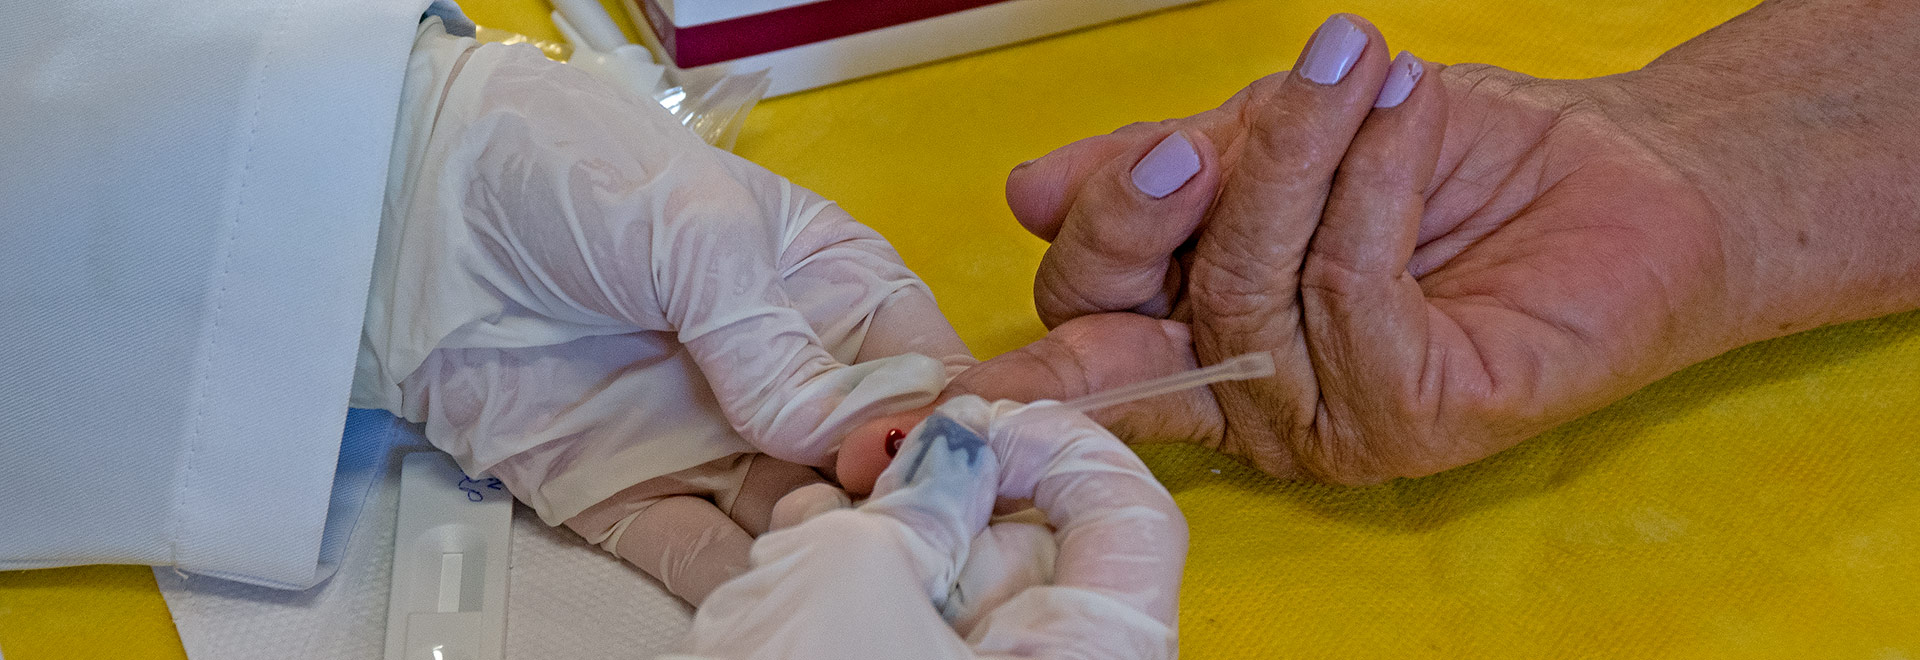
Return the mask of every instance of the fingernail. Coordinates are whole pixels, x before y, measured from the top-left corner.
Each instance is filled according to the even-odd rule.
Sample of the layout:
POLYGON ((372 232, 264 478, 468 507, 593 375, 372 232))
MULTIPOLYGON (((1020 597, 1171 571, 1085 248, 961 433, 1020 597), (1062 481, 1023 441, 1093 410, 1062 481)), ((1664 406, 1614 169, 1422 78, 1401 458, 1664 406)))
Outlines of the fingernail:
POLYGON ((1402 51, 1391 64, 1381 90, 1374 105, 1375 108, 1392 108, 1404 102, 1411 93, 1424 73, 1424 67, 1420 60, 1406 51, 1402 51))
POLYGON ((1335 15, 1327 20, 1315 33, 1304 58, 1301 74, 1309 80, 1324 85, 1336 84, 1344 78, 1364 51, 1368 40, 1367 34, 1344 15, 1335 15))
POLYGON ((1184 186, 1201 168, 1199 156, 1189 141, 1179 132, 1175 132, 1156 145, 1131 171, 1132 182, 1139 191, 1155 199, 1164 198, 1184 186))

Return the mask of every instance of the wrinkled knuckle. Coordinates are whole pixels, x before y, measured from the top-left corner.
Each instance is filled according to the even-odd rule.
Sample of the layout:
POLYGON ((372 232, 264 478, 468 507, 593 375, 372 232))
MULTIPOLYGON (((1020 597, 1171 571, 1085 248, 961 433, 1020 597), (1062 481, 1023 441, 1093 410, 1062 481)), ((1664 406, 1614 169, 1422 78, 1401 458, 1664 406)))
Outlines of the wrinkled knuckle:
POLYGON ((1302 470, 1316 481, 1343 486, 1365 486, 1379 484, 1392 477, 1378 469, 1364 445, 1353 442, 1349 439, 1326 434, 1318 434, 1309 438, 1297 452, 1298 460, 1302 470))
POLYGON ((1215 287, 1194 290, 1190 295, 1197 319, 1223 330, 1233 330, 1239 333, 1264 334, 1264 329, 1277 314, 1280 304, 1264 295, 1239 293, 1215 287))
POLYGON ((1338 167, 1337 176, 1343 183, 1335 187, 1337 192, 1344 188, 1344 194, 1354 201, 1366 201, 1386 191, 1400 191, 1414 189, 1417 177, 1416 169, 1408 166, 1408 159, 1396 150, 1397 144, 1390 143, 1366 148, 1351 149, 1344 156, 1338 167))
POLYGON ((1337 134, 1320 125, 1326 123, 1328 116, 1313 106, 1315 99, 1287 93, 1284 80, 1256 83, 1253 94, 1242 113, 1241 119, 1253 152, 1268 162, 1268 176, 1274 178, 1292 177, 1296 179, 1309 173, 1323 170, 1329 163, 1342 157, 1346 149, 1346 136, 1337 134))
POLYGON ((1422 399, 1414 393, 1417 386, 1410 377, 1399 382, 1380 384, 1381 402, 1388 427, 1400 429, 1395 440, 1404 446, 1421 447, 1433 446, 1437 433, 1433 430, 1435 413, 1430 402, 1422 399))
POLYGON ((1145 262, 1162 260, 1170 256, 1170 249, 1164 248, 1157 237, 1141 235, 1148 232, 1135 231, 1127 222, 1134 219, 1124 215, 1117 215, 1118 221, 1091 223, 1086 229, 1084 240, 1086 250, 1104 260, 1119 266, 1130 266, 1145 262))
POLYGON ((1262 77, 1249 84, 1241 93, 1245 100, 1243 112, 1258 113, 1285 101, 1288 76, 1285 72, 1262 77))
POLYGON ((1343 173, 1342 180, 1329 191, 1326 217, 1322 222, 1343 221, 1363 221, 1378 218, 1383 215, 1396 219, 1397 223, 1380 223, 1381 229, 1369 232, 1384 241, 1387 237, 1381 234, 1403 222, 1413 222, 1411 217, 1423 211, 1424 203, 1421 183, 1413 172, 1395 171, 1360 177, 1346 177, 1343 173))
POLYGON ((1093 311, 1091 304, 1081 297, 1077 289, 1065 281, 1057 269, 1043 268, 1036 278, 1034 289, 1034 301, 1036 309, 1044 324, 1051 328, 1093 311))
POLYGON ((1355 266, 1323 255, 1317 255, 1302 266, 1300 287, 1303 296, 1309 300, 1316 298, 1327 300, 1354 300, 1361 296, 1377 295, 1380 289, 1379 274, 1363 271, 1355 266))
POLYGON ((1164 343, 1170 341, 1164 326, 1167 322, 1124 314, 1111 314, 1099 318, 1066 324, 1056 330, 1053 334, 1053 341, 1080 355, 1086 355, 1105 347, 1114 345, 1145 346, 1164 343))
POLYGON ((1465 85, 1470 88, 1490 86, 1498 86, 1494 89, 1507 89, 1512 87, 1521 79, 1526 77, 1494 65, 1479 63, 1448 64, 1441 72, 1442 77, 1451 82, 1465 85))
POLYGON ((1298 430, 1272 420, 1250 423, 1245 413, 1237 415, 1229 413, 1229 428, 1213 443, 1205 443, 1211 448, 1243 461, 1261 472, 1278 477, 1297 477, 1300 473, 1300 466, 1296 454, 1291 447, 1290 436, 1297 434, 1298 430))
POLYGON ((1237 248, 1225 247, 1217 251, 1211 250, 1198 253, 1193 256, 1190 272, 1192 295, 1198 300, 1210 300, 1217 296, 1228 295, 1237 296, 1255 293, 1263 289, 1264 277, 1259 266, 1237 248))
POLYGON ((1261 218, 1248 222, 1220 222, 1210 228, 1201 247, 1194 252, 1192 271, 1223 277, 1229 286, 1238 280, 1263 290, 1274 287, 1276 278, 1289 277, 1301 264, 1302 245, 1307 240, 1302 234, 1312 229, 1311 224, 1301 223, 1295 226, 1285 218, 1261 218))
POLYGON ((1385 467, 1380 447, 1370 442, 1363 425, 1353 420, 1336 419, 1323 405, 1316 414, 1312 427, 1309 431, 1296 436, 1293 443, 1301 471, 1316 481, 1345 486, 1362 486, 1382 483, 1393 476, 1385 467))
POLYGON ((1072 317, 1090 313, 1128 310, 1147 302, 1158 293, 1165 278, 1159 267, 1122 267, 1114 265, 1106 268, 1094 269, 1059 267, 1046 267, 1036 279, 1036 304, 1044 310, 1059 312, 1071 312, 1072 317))
POLYGON ((1247 127, 1250 148, 1248 155, 1258 157, 1250 166, 1244 165, 1236 169, 1235 176, 1251 178, 1255 183, 1267 186, 1281 186, 1288 189, 1319 183, 1315 175, 1325 170, 1327 162, 1338 157, 1339 153, 1332 153, 1314 133, 1286 116, 1276 117, 1268 115, 1247 127))
MULTIPOLYGON (((1051 382, 1050 390, 1066 396, 1077 396, 1089 390, 1087 363, 1084 347, 1088 342, 1076 339, 1083 334, 1069 329, 1067 334, 1056 337, 1052 335, 1023 349, 1040 365, 1046 380, 1051 382)), ((1066 324, 1070 329, 1073 324, 1066 324)))

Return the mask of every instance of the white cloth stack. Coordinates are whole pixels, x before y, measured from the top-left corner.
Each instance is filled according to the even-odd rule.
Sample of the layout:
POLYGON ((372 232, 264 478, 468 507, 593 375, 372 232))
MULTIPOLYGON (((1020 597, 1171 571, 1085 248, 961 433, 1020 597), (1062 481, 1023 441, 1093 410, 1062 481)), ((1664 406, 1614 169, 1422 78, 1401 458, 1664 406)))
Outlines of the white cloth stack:
POLYGON ((0 201, 0 403, 0 570, 105 563, 151 564, 288 589, 309 588, 331 574, 322 550, 330 502, 356 508, 361 492, 334 491, 335 466, 373 258, 407 54, 423 11, 457 20, 453 5, 417 0, 110 0, 98 2, 0 2, 0 201))
MULTIPOLYGON (((284 591, 199 576, 185 576, 158 566, 154 572, 189 657, 193 660, 251 660, 267 654, 288 660, 374 659, 382 656, 401 453, 433 450, 415 428, 382 412, 353 410, 343 453, 377 458, 356 466, 342 460, 343 479, 359 474, 376 484, 355 525, 337 573, 328 581, 305 591, 284 591)), ((690 627, 691 610, 641 571, 588 544, 569 531, 545 526, 528 507, 516 504, 508 594, 507 659, 542 660, 550 658, 625 657, 649 658, 670 650, 690 627)))

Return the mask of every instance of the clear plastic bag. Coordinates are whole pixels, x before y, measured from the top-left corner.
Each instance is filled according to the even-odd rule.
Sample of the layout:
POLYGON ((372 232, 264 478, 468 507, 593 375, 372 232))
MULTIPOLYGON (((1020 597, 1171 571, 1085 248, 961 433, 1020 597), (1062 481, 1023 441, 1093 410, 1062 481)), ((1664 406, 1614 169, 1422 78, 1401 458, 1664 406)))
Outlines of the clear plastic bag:
MULTIPOLYGON (((665 76, 651 90, 634 89, 630 91, 659 103, 683 124, 709 144, 731 150, 748 114, 767 91, 770 81, 767 71, 756 71, 725 76, 707 83, 690 83, 686 86, 672 85, 665 76)), ((569 43, 534 39, 511 31, 480 26, 475 36, 482 42, 512 44, 526 43, 538 48, 550 58, 559 61, 569 61, 582 50, 569 43)), ((605 81, 623 87, 633 87, 614 80, 605 81)), ((601 71, 588 71, 600 78, 601 71)))
POLYGON ((710 144, 725 149, 731 150, 746 117, 769 88, 770 78, 765 70, 725 76, 702 88, 671 87, 657 92, 653 98, 697 135, 710 144))
POLYGON ((521 34, 497 28, 476 25, 474 35, 477 40, 484 43, 519 44, 529 44, 538 48, 550 59, 563 62, 569 59, 573 52, 572 46, 564 42, 538 40, 521 34))

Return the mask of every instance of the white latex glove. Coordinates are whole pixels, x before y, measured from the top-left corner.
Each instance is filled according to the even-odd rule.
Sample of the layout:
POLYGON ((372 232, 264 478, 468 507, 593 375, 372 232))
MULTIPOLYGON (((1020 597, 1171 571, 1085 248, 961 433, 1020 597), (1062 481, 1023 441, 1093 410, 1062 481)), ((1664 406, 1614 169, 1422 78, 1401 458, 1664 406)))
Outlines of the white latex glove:
POLYGON ((608 87, 525 46, 486 45, 429 32, 416 47, 387 207, 355 393, 355 405, 383 408, 424 424, 427 436, 473 474, 491 470, 550 524, 567 524, 606 545, 696 603, 712 585, 744 568, 751 535, 763 532, 772 501, 809 472, 755 469, 746 479, 716 484, 710 461, 756 449, 810 466, 825 464, 844 427, 867 416, 931 402, 951 373, 974 362, 921 283, 883 238, 822 197, 695 137, 656 104, 608 87), (630 542, 613 543, 616 523, 630 542))
POLYGON ((444 99, 423 101, 411 116, 424 123, 389 196, 355 401, 426 423, 427 436, 474 474, 526 454, 539 472, 516 491, 554 525, 599 500, 567 496, 590 491, 603 498, 628 484, 754 448, 805 465, 826 465, 844 428, 870 415, 930 403, 950 372, 973 362, 925 289, 882 238, 831 203, 750 162, 704 144, 655 104, 609 88, 529 47, 457 44, 436 61, 448 71, 425 90, 445 90, 444 99), (570 482, 566 457, 622 468, 625 485, 570 482))
POLYGON ((753 569, 714 591, 696 617, 684 658, 1172 658, 1176 653, 1176 601, 1187 542, 1185 521, 1167 493, 1132 452, 1102 428, 1078 414, 1011 415, 1027 406, 966 396, 949 401, 911 434, 876 487, 876 496, 858 509, 830 511, 795 527, 765 535, 752 548, 753 569), (970 553, 970 542, 985 526, 995 497, 1032 500, 1054 526, 1058 552, 1052 584, 1031 587, 1002 602, 981 604, 986 613, 963 639, 940 614, 970 553))
MULTIPOLYGON (((388 210, 406 219, 392 235, 382 233, 381 261, 399 265, 377 273, 367 332, 381 382, 397 389, 438 350, 513 350, 559 346, 583 338, 667 332, 711 388, 717 409, 751 447, 799 464, 824 465, 847 427, 879 412, 925 405, 945 383, 946 364, 922 354, 949 355, 958 342, 925 296, 895 296, 908 288, 925 291, 877 236, 855 224, 836 206, 745 160, 706 145, 656 105, 613 90, 529 47, 486 45, 473 50, 456 66, 423 152, 411 160, 406 186, 414 192, 388 210), (890 355, 851 367, 830 354, 784 280, 820 260, 873 262, 897 271, 874 274, 867 265, 817 277, 819 309, 839 311, 821 327, 852 340, 854 359, 890 355), (885 348, 869 348, 860 335, 892 316, 900 317, 885 348), (878 312, 879 299, 919 308, 907 315, 878 312)), ((538 388, 498 389, 514 380, 485 355, 453 370, 469 375, 466 391, 436 398, 473 409, 448 417, 435 443, 459 434, 447 448, 472 472, 555 436, 527 438, 526 431, 587 429, 599 419, 546 423, 565 407, 508 400, 517 394, 541 398, 538 388), (500 437, 515 437, 521 445, 486 443, 500 437)), ((404 391, 381 402, 421 419, 443 402, 404 391)), ((609 355, 615 367, 634 363, 632 353, 609 355)))

